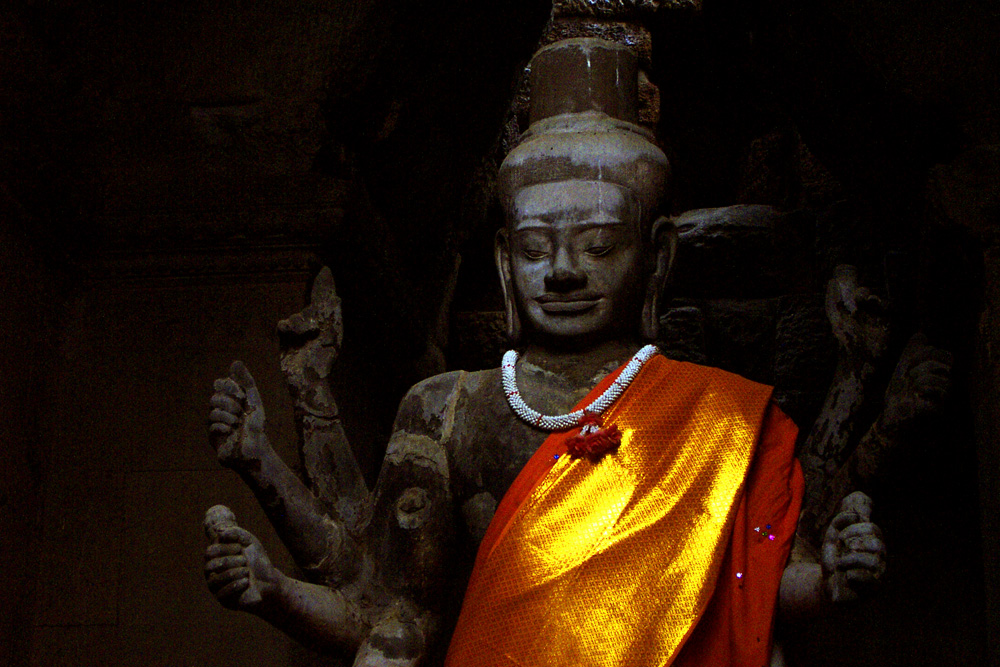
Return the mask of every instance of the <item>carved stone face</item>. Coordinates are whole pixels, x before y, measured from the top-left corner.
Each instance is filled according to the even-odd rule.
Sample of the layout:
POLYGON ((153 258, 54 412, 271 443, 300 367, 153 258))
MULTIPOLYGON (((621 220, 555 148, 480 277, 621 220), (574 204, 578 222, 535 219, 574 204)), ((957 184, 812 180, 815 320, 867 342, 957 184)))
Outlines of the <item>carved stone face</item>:
POLYGON ((589 344, 635 333, 643 304, 645 259, 638 201, 628 189, 606 182, 581 180, 544 183, 523 188, 515 194, 509 230, 509 257, 513 294, 525 331, 533 337, 565 344, 589 344))

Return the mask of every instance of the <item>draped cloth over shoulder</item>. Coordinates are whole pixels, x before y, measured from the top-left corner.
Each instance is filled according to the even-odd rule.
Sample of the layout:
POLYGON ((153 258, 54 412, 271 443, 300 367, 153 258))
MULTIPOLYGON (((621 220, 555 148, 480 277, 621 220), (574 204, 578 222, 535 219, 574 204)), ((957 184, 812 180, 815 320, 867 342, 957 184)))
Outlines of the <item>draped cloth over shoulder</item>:
MULTIPOLYGON (((795 428, 776 408, 769 408, 771 388, 719 370, 677 362, 653 356, 629 388, 605 414, 605 425, 616 424, 623 434, 620 449, 595 463, 561 454, 574 431, 552 434, 529 462, 500 505, 481 546, 446 662, 447 667, 666 665, 766 665, 778 583, 790 549, 801 498, 801 475, 793 456, 795 428), (766 420, 769 433, 758 437, 766 420)), ((581 402, 587 403, 615 378, 612 373, 581 402)))

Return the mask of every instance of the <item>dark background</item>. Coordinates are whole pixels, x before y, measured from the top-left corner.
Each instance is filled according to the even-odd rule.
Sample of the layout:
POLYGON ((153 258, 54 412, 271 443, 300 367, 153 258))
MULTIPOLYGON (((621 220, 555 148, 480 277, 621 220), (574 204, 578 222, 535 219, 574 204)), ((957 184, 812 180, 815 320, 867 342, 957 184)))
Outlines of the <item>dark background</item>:
MULTIPOLYGON (((504 147, 501 131, 517 81, 549 16, 547 3, 521 1, 424 3, 375 0, 239 0, 136 3, 11 0, 0 13, 0 574, 0 662, 12 665, 309 665, 314 658, 262 622, 220 609, 200 581, 201 515, 212 503, 228 503, 287 568, 289 559, 237 478, 217 465, 204 435, 210 383, 237 357, 247 362, 262 388, 272 429, 287 461, 296 462, 292 417, 277 365, 276 321, 302 307, 310 278, 322 263, 331 264, 343 302, 346 338, 334 378, 349 435, 368 476, 374 480, 398 399, 410 384, 439 369, 496 364, 498 298, 490 247, 499 219, 491 181, 504 147), (455 297, 450 312, 441 307, 452 283, 455 297)), ((807 241, 767 256, 741 258, 773 278, 773 260, 787 267, 778 284, 681 257, 674 306, 697 304, 706 314, 706 360, 780 386, 779 361, 791 355, 795 368, 787 390, 796 419, 807 431, 832 374, 835 349, 827 334, 789 355, 781 339, 781 314, 789 303, 812 309, 822 322, 822 287, 836 263, 855 263, 865 283, 894 303, 894 354, 917 328, 956 356, 953 396, 923 442, 898 459, 873 491, 893 561, 882 597, 857 612, 790 632, 795 665, 985 665, 1000 641, 998 404, 994 345, 1000 345, 997 243, 1000 124, 998 120, 1000 11, 992 1, 707 1, 701 14, 666 14, 653 22, 653 77, 662 95, 660 138, 675 170, 671 211, 760 203, 798 214, 807 241)))

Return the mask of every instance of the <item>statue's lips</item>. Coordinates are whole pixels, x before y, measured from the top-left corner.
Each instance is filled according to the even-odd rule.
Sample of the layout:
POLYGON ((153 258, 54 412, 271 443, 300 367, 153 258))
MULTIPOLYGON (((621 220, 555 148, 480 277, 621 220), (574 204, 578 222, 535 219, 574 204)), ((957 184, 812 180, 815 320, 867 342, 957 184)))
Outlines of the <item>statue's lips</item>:
POLYGON ((537 298, 536 301, 544 312, 549 313, 563 314, 584 312, 593 308, 600 301, 600 297, 596 295, 584 295, 572 297, 567 297, 551 295, 544 295, 537 298))

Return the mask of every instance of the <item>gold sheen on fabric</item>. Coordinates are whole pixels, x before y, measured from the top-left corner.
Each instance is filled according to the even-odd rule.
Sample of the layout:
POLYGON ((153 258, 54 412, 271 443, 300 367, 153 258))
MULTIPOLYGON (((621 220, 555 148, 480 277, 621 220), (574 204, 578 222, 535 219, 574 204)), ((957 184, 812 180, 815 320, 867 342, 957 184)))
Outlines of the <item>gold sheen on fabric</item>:
POLYGON ((615 424, 623 434, 620 448, 597 463, 562 455, 527 498, 489 554, 482 555, 469 587, 446 663, 453 667, 669 665, 700 618, 713 592, 771 388, 719 370, 672 361, 658 355, 649 361, 625 394, 606 412, 605 425, 615 424))

